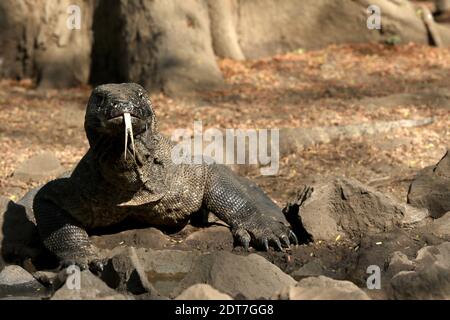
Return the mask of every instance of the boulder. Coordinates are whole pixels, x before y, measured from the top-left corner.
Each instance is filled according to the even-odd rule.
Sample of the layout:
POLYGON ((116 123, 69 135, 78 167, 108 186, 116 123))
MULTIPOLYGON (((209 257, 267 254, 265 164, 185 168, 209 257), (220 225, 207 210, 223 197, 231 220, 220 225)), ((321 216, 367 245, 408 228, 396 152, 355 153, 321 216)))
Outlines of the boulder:
POLYGON ((106 0, 100 0, 95 12, 93 28, 95 36, 93 51, 93 67, 91 77, 92 83, 119 82, 137 82, 152 91, 163 89, 167 93, 173 95, 191 94, 195 91, 215 89, 223 86, 223 78, 216 62, 212 46, 208 8, 206 1, 196 0, 189 0, 180 2, 175 0, 162 0, 139 2, 122 0, 113 2, 106 0))
POLYGON ((15 296, 31 296, 44 297, 49 295, 45 287, 41 284, 29 273, 21 267, 16 265, 9 265, 4 268, 0 273, 0 297, 15 296))
POLYGON ((350 281, 344 281, 336 280, 323 276, 316 277, 309 277, 299 281, 296 285, 285 288, 275 294, 272 298, 280 300, 370 300, 366 293, 350 281))
POLYGON ((170 250, 156 250, 140 248, 141 249, 136 249, 136 253, 141 264, 146 272, 152 272, 164 274, 188 272, 192 267, 195 261, 201 254, 198 252, 192 251, 170 250))
POLYGON ((289 274, 294 278, 294 279, 298 281, 302 279, 307 277, 324 275, 327 273, 326 269, 323 265, 320 260, 313 260, 303 265, 303 266, 289 274))
POLYGON ((414 261, 414 270, 408 271, 402 271, 395 275, 390 282, 391 290, 390 294, 393 299, 412 299, 417 300, 428 299, 432 300, 443 299, 447 300, 450 299, 450 242, 445 242, 436 246, 427 246, 418 251, 416 259, 414 261))
POLYGON ((234 247, 234 241, 233 237, 229 228, 224 226, 212 226, 210 227, 204 228, 191 234, 185 239, 184 244, 190 248, 193 248, 203 250, 224 250, 231 251, 234 247))
POLYGON ((36 271, 32 273, 33 277, 36 279, 45 286, 45 287, 50 288, 54 291, 55 291, 61 287, 65 282, 67 278, 67 275, 66 270, 62 270, 58 272, 48 271, 36 271))
POLYGON ((26 210, 25 203, 30 200, 26 195, 23 199, 16 203, 5 197, 0 197, 0 255, 6 261, 19 264, 24 260, 28 258, 35 258, 41 254, 44 249, 40 240, 35 221, 30 210, 26 210))
POLYGON ((413 180, 409 188, 407 199, 408 203, 416 207, 423 208, 427 208, 433 218, 438 218, 450 210, 450 154, 448 150, 444 156, 436 165, 427 167, 420 171, 413 180))
POLYGON ((368 235, 360 239, 356 251, 357 256, 354 262, 348 266, 347 271, 346 279, 353 282, 360 287, 365 287, 367 284, 367 278, 373 273, 368 271, 368 266, 378 266, 381 272, 380 277, 381 285, 382 289, 387 288, 390 280, 394 274, 388 270, 384 272, 395 253, 400 251, 408 257, 414 257, 419 249, 426 245, 426 241, 415 232, 411 233, 403 229, 396 229, 389 232, 381 233, 372 235, 368 235))
POLYGON ((173 293, 185 276, 194 268, 195 262, 201 254, 198 252, 192 251, 170 250, 156 250, 139 248, 135 250, 139 261, 150 283, 161 296, 171 296, 176 297, 173 293))
POLYGON ((123 247, 130 246, 140 248, 162 249, 169 244, 170 238, 163 233, 159 230, 155 228, 146 228, 142 229, 136 229, 128 230, 121 232, 113 234, 107 234, 99 236, 91 236, 91 240, 93 244, 99 248, 106 249, 112 249, 116 247, 123 246, 123 247))
POLYGON ((410 260, 409 259, 404 253, 397 251, 391 255, 387 267, 387 272, 391 278, 398 273, 402 271, 409 271, 414 270, 415 266, 414 262, 410 260))
POLYGON ((190 271, 184 278, 177 289, 175 296, 179 295, 182 291, 195 284, 201 283, 205 283, 210 285, 216 289, 233 297, 244 297, 250 299, 255 299, 268 298, 277 291, 285 287, 290 286, 295 284, 295 280, 277 267, 259 255, 255 254, 251 254, 247 256, 241 256, 226 252, 220 251, 208 254, 200 257, 196 260, 190 271))
POLYGON ((219 291, 207 284, 197 284, 190 287, 183 291, 180 295, 175 298, 175 300, 233 300, 230 296, 219 291))
POLYGON ((417 209, 402 203, 367 186, 354 179, 340 177, 324 180, 300 189, 295 199, 284 208, 284 212, 293 225, 297 225, 300 233, 304 233, 313 240, 334 240, 341 237, 358 238, 364 235, 389 231, 406 223, 411 224, 423 220, 427 215, 427 211, 417 209))
POLYGON ((38 155, 36 155, 28 159, 19 165, 17 169, 14 172, 14 177, 21 181, 28 182, 32 182, 41 181, 47 179, 51 177, 55 177, 61 174, 65 171, 58 160, 53 153, 45 152, 38 155))
POLYGON ((433 234, 438 237, 442 238, 448 241, 450 240, 450 212, 447 212, 441 217, 435 220, 428 226, 428 230, 433 234))
POLYGON ((110 258, 103 271, 101 276, 102 280, 112 288, 118 291, 127 293, 127 292, 138 295, 145 293, 152 293, 156 294, 155 290, 149 282, 143 268, 139 262, 136 251, 133 247, 130 247, 125 249, 122 253, 116 255, 110 258))
POLYGON ((79 282, 74 279, 74 283, 69 277, 65 284, 52 296, 51 300, 127 300, 129 298, 121 294, 109 287, 100 279, 89 271, 86 270, 79 273, 79 282), (77 282, 79 283, 79 287, 77 286, 77 282))

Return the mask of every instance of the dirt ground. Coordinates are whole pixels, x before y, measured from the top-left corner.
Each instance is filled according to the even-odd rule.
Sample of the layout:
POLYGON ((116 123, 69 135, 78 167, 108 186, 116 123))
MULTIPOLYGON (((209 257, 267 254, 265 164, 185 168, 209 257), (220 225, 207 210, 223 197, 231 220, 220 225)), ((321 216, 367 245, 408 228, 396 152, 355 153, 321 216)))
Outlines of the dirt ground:
MULTIPOLYGON (((384 192, 390 193, 404 201, 409 183, 417 171, 426 166, 434 164, 444 155, 450 140, 450 49, 440 49, 415 45, 389 46, 374 44, 331 46, 322 50, 307 52, 299 51, 255 61, 238 62, 227 60, 219 60, 228 87, 223 91, 206 93, 191 99, 172 99, 159 93, 152 96, 161 131, 169 136, 174 128, 193 128, 193 120, 202 120, 204 128, 273 128, 331 126, 381 121, 435 117, 434 123, 428 126, 393 130, 389 134, 339 141, 329 144, 315 145, 280 159, 280 170, 277 176, 260 176, 258 171, 249 171, 248 176, 257 182, 280 206, 284 206, 300 185, 324 176, 341 175, 355 178, 384 192)), ((71 168, 89 148, 83 130, 84 110, 91 88, 87 87, 67 90, 36 90, 30 81, 3 81, 0 86, 0 194, 17 201, 32 185, 15 180, 13 173, 18 164, 32 155, 45 151, 53 151, 66 168, 71 168)), ((297 249, 294 258, 281 253, 265 255, 287 272, 315 257, 322 257, 331 269, 335 266, 336 278, 347 278, 364 258, 356 251, 367 241, 380 241, 371 238, 356 245, 352 243, 326 244, 317 243, 297 249)), ((405 230, 379 236, 396 248, 405 248, 413 257, 419 247, 429 242, 423 240, 413 241, 414 235, 405 230)), ((371 253, 383 250, 372 246, 371 253)))
MULTIPOLYGON (((356 178, 385 192, 391 192, 400 199, 405 199, 408 183, 419 169, 437 162, 443 155, 450 142, 450 50, 413 45, 389 46, 364 44, 332 46, 322 50, 307 52, 300 51, 255 61, 238 62, 227 60, 219 61, 228 86, 226 90, 204 94, 194 99, 172 99, 160 94, 152 95, 161 130, 169 136, 174 128, 193 128, 193 120, 202 120, 204 128, 271 128, 333 126, 366 122, 435 117, 435 122, 430 126, 394 130, 387 135, 341 141, 309 147, 281 159, 279 175, 273 176, 259 176, 259 170, 248 174, 282 206, 291 197, 299 185, 321 176, 342 175, 356 178)), ((16 182, 12 174, 19 163, 32 155, 45 150, 54 152, 66 168, 71 168, 82 156, 88 147, 83 128, 84 110, 91 88, 80 88, 68 90, 36 90, 30 81, 2 81, 0 85, 0 145, 2 152, 0 159, 0 194, 17 200, 31 186, 16 182)))

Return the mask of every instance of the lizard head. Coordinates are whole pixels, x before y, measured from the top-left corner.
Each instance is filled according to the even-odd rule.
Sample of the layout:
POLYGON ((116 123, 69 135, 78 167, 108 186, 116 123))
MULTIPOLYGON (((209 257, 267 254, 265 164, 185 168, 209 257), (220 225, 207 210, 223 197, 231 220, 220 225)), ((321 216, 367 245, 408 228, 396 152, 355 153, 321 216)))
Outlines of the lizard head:
POLYGON ((85 119, 85 129, 91 147, 102 138, 113 139, 120 143, 124 141, 125 153, 124 151, 125 159, 127 154, 127 146, 131 146, 133 154, 135 152, 133 139, 153 127, 154 121, 154 114, 151 101, 146 92, 140 85, 133 83, 124 83, 122 84, 106 84, 96 87, 93 91, 88 101, 85 119))

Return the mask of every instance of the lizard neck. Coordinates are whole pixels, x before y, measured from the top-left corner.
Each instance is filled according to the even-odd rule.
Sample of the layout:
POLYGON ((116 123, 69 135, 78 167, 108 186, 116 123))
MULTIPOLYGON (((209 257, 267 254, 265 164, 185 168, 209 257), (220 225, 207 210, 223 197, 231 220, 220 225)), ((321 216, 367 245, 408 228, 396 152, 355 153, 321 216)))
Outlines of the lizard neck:
POLYGON ((95 168, 104 179, 117 188, 135 192, 143 188, 145 182, 142 178, 142 172, 147 170, 149 161, 153 161, 154 153, 153 140, 156 140, 147 132, 142 133, 144 134, 135 137, 135 158, 129 150, 125 159, 124 141, 118 137, 101 139, 91 148, 92 158, 95 164, 95 168))

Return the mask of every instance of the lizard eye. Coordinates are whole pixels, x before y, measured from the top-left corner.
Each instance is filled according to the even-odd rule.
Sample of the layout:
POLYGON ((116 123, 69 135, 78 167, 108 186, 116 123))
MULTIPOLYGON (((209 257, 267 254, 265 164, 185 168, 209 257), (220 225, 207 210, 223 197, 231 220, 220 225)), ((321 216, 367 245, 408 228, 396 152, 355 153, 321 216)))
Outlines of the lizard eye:
POLYGON ((105 96, 103 95, 97 94, 93 94, 90 99, 89 104, 99 109, 101 108, 105 100, 105 96))

